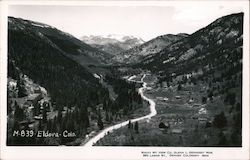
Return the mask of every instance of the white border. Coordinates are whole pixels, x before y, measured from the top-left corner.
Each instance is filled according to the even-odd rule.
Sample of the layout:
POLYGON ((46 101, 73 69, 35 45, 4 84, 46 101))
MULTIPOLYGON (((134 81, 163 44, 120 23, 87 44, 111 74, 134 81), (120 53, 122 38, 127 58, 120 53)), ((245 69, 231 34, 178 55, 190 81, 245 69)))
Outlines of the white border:
MULTIPOLYGON (((245 160, 249 160, 249 88, 250 90, 249 83, 249 1, 1 1, 0 4, 1 9, 0 38, 1 45, 0 46, 0 112, 0 124, 1 128, 0 137, 0 142, 1 146, 0 151, 0 159, 26 159, 89 159, 105 159, 114 160, 121 159, 125 160, 132 159, 167 159, 165 158, 143 158, 141 152, 142 151, 212 151, 213 153, 210 157, 204 159, 215 160, 237 160, 235 159, 245 160), (242 148, 203 147, 95 147, 89 148, 78 146, 80 147, 14 147, 6 146, 6 132, 7 124, 6 120, 7 110, 6 106, 7 102, 6 94, 7 88, 6 86, 7 82, 7 32, 7 11, 8 5, 20 4, 27 5, 68 5, 99 6, 167 6, 182 5, 191 6, 193 3, 210 6, 217 5, 230 6, 242 6, 244 9, 244 15, 243 58, 243 100, 242 104, 243 108, 243 126, 242 130, 243 144, 242 148)), ((179 158, 166 158, 169 159, 198 159, 200 160, 204 158, 179 158)))

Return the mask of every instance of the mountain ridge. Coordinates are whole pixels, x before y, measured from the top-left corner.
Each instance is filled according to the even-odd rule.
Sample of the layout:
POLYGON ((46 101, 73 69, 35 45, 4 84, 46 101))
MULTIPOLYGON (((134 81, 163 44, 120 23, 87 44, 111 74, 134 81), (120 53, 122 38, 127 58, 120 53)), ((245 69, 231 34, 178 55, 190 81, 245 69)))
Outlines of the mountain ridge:
MULTIPOLYGON (((240 19, 242 16, 243 18, 243 13, 239 13, 237 14, 233 14, 229 15, 219 18, 211 23, 207 26, 195 32, 188 37, 174 43, 170 46, 157 53, 151 57, 147 57, 140 63, 146 66, 150 66, 156 69, 152 70, 156 70, 157 66, 166 66, 172 64, 172 62, 180 63, 183 59, 185 61, 194 56, 198 52, 203 52, 204 54, 204 49, 207 48, 209 49, 209 46, 214 46, 212 45, 219 46, 226 43, 221 40, 224 38, 226 39, 224 41, 231 38, 230 36, 234 37, 237 36, 243 32, 243 28, 239 27, 240 19), (157 64, 155 68, 153 64, 157 64), (180 61, 177 61, 177 57, 178 59, 180 61), (238 25, 238 27, 236 26, 234 25, 238 25), (220 26, 224 26, 224 28, 222 27, 220 26), (177 53, 172 53, 175 52, 177 53)), ((200 56, 201 54, 196 55, 200 56)))
POLYGON ((109 60, 112 56, 109 54, 98 50, 84 43, 78 39, 68 33, 61 31, 56 28, 49 25, 38 22, 27 20, 21 18, 9 17, 8 19, 9 25, 9 29, 15 30, 19 30, 31 34, 38 36, 54 47, 59 50, 67 56, 73 59, 79 63, 83 65, 93 64, 98 65, 102 64, 106 64, 110 62, 109 60))
POLYGON ((82 36, 80 39, 84 42, 92 46, 93 47, 98 48, 98 49, 108 53, 112 54, 113 56, 118 54, 133 47, 137 46, 145 42, 139 37, 132 36, 128 35, 122 35, 110 34, 108 35, 96 35, 82 36))
POLYGON ((182 33, 174 35, 175 34, 167 34, 159 36, 148 41, 138 46, 136 46, 130 49, 123 52, 119 55, 115 56, 113 59, 121 63, 127 63, 127 64, 131 63, 135 63, 145 57, 143 56, 148 56, 153 55, 166 47, 172 43, 177 41, 188 36, 188 34, 182 33))

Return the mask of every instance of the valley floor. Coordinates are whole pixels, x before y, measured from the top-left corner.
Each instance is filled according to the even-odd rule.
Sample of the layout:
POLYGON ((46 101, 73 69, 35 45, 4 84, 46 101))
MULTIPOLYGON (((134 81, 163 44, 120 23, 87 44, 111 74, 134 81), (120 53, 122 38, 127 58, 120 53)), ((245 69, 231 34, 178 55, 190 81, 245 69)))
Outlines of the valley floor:
POLYGON ((185 146, 225 146, 223 145, 233 146, 230 139, 226 139, 225 137, 232 137, 234 128, 232 127, 233 120, 227 114, 230 107, 224 104, 220 96, 212 98, 214 100, 207 100, 204 104, 201 97, 205 96, 205 91, 206 87, 204 84, 190 85, 186 85, 180 90, 177 89, 177 85, 169 87, 160 87, 155 84, 157 78, 151 75, 146 80, 150 87, 144 94, 149 98, 154 100, 156 104, 157 115, 148 120, 140 121, 137 128, 133 127, 135 124, 123 127, 110 133, 100 140, 98 141, 96 145, 101 146, 185 146), (221 128, 217 128, 212 126, 214 116, 220 113, 221 111, 225 112, 227 117, 227 127, 221 128))

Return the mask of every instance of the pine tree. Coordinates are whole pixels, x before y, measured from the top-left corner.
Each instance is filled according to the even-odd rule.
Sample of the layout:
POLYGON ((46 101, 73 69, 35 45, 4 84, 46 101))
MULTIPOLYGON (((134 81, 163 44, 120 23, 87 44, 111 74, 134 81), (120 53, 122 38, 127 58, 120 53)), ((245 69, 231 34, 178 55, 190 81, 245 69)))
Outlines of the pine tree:
POLYGON ((19 106, 15 100, 15 104, 14 107, 15 105, 14 119, 14 120, 19 121, 23 120, 24 116, 23 109, 19 107, 19 106))
POLYGON ((42 129, 42 124, 41 120, 39 120, 39 124, 38 129, 40 132, 42 129))
POLYGON ((233 145, 240 146, 241 144, 241 134, 240 130, 236 129, 231 133, 230 140, 231 138, 231 142, 233 145))
POLYGON ((86 111, 85 120, 85 126, 88 127, 90 126, 89 117, 88 118, 88 113, 86 111))
POLYGON ((129 129, 131 129, 131 121, 129 119, 128 128, 129 129))
POLYGON ((57 119, 57 123, 59 123, 60 125, 62 118, 62 107, 60 107, 58 111, 57 119))
POLYGON ((139 126, 138 122, 135 122, 134 131, 135 129, 136 133, 139 133, 139 126))
POLYGON ((97 121, 99 129, 102 130, 104 126, 102 120, 101 116, 99 114, 98 119, 98 123, 97 121))
POLYGON ((43 112, 43 123, 47 123, 47 111, 44 105, 43 112))
POLYGON ((231 93, 229 100, 230 105, 234 106, 233 105, 235 104, 236 100, 236 94, 235 93, 231 93))
POLYGON ((242 104, 238 103, 236 105, 236 110, 237 112, 241 111, 241 105, 242 104))
POLYGON ((208 96, 212 102, 213 98, 213 91, 210 91, 208 95, 208 96))
POLYGON ((219 140, 218 145, 221 146, 225 146, 229 143, 228 142, 223 132, 220 132, 219 136, 219 140))
POLYGON ((227 124, 227 120, 225 116, 224 112, 219 113, 221 114, 216 115, 213 122, 214 126, 218 128, 222 128, 226 126, 227 124))
POLYGON ((207 98, 206 97, 202 97, 202 103, 205 104, 206 104, 207 100, 207 98))
POLYGON ((177 90, 180 91, 182 89, 182 85, 180 84, 179 83, 177 90))
POLYGON ((47 131, 48 129, 51 133, 52 129, 52 120, 48 120, 47 125, 47 131))
POLYGON ((26 91, 24 82, 21 78, 17 83, 18 93, 18 97, 23 97, 27 96, 27 91, 26 91))
POLYGON ((110 118, 109 117, 108 111, 106 111, 105 114, 105 120, 108 122, 110 122, 110 118))

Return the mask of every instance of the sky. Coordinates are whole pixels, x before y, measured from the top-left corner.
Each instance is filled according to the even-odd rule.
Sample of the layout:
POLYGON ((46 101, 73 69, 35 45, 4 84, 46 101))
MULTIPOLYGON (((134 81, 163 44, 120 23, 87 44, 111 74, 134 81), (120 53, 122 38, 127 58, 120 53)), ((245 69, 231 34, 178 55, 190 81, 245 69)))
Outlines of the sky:
POLYGON ((222 17, 222 16, 234 13, 242 12, 242 8, 235 6, 203 6, 199 5, 179 6, 80 6, 44 5, 13 5, 8 7, 8 15, 11 16, 35 21, 44 23, 71 34, 78 38, 79 38, 85 35, 106 35, 110 34, 131 35, 139 37, 146 41, 161 35, 168 34, 186 33, 190 34, 204 27, 218 18, 222 17))

